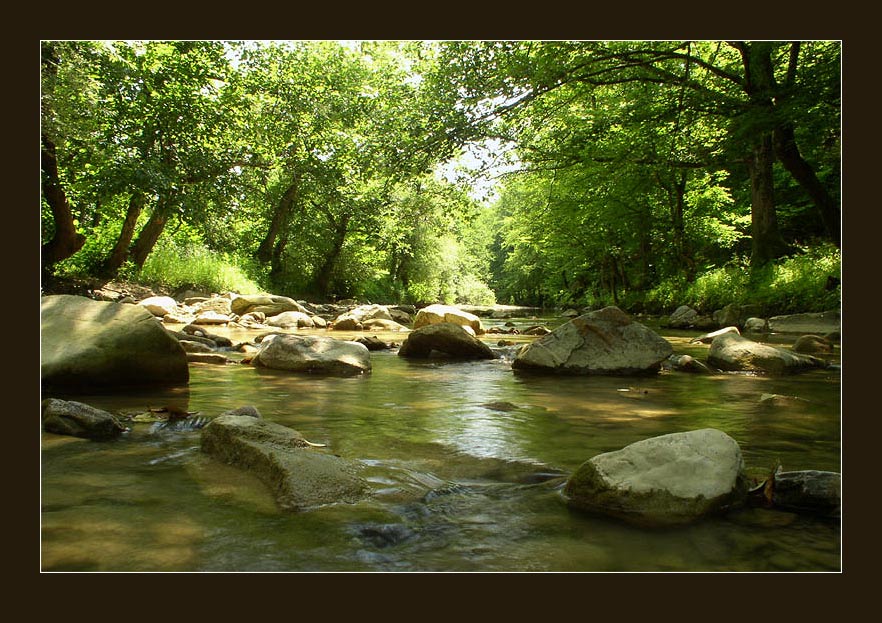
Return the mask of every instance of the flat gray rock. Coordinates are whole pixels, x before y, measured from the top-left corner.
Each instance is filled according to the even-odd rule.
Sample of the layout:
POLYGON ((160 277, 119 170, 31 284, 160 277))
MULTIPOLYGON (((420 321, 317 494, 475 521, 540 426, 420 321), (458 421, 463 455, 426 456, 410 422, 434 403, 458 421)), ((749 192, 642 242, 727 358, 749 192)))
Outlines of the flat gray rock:
POLYGON ((356 502, 369 494, 370 486, 359 474, 360 467, 355 463, 313 447, 299 432, 279 424, 248 415, 220 415, 201 430, 201 451, 223 462, 243 469, 257 476, 272 491, 280 508, 284 510, 297 511, 328 504, 356 502))

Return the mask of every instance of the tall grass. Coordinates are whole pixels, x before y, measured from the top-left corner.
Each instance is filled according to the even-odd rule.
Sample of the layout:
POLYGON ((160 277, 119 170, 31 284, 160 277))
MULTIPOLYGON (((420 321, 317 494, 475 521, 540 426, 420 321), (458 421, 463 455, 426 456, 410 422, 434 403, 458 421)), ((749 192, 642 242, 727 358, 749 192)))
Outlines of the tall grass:
POLYGON ((770 263, 752 273, 745 259, 702 273, 691 284, 680 278, 666 280, 648 292, 644 299, 645 308, 658 312, 669 312, 679 305, 688 305, 703 313, 710 313, 731 303, 742 305, 750 304, 759 306, 763 314, 768 315, 823 311, 841 307, 841 286, 828 284, 829 277, 840 278, 841 257, 840 250, 830 244, 802 249, 799 254, 770 263))
POLYGON ((202 246, 194 243, 184 243, 173 241, 160 242, 148 257, 142 269, 131 277, 139 281, 172 289, 184 286, 188 286, 212 292, 222 292, 233 291, 242 294, 251 294, 263 291, 258 283, 249 277, 245 270, 234 260, 227 255, 214 253, 202 246))

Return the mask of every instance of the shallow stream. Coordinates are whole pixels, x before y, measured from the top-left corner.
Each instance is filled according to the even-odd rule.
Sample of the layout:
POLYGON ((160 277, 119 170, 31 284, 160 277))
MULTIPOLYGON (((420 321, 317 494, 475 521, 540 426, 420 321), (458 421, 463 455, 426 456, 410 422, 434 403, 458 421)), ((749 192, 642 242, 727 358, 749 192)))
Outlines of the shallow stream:
MULTIPOLYGON (((200 432, 154 431, 150 424, 136 424, 118 441, 96 442, 42 433, 41 474, 41 562, 43 571, 393 571, 397 572, 840 571, 841 522, 755 507, 679 528, 644 529, 568 509, 559 493, 563 477, 592 456, 656 435, 710 427, 725 431, 740 444, 748 470, 765 473, 779 460, 786 470, 841 470, 840 375, 838 368, 772 378, 742 374, 698 375, 667 370, 652 378, 523 376, 512 371, 509 358, 477 362, 412 362, 389 351, 374 351, 372 373, 354 378, 322 377, 256 369, 246 364, 192 364, 188 389, 55 397, 76 400, 116 413, 133 413, 172 404, 210 417, 241 405, 255 405, 265 418, 296 429, 312 442, 326 444, 328 451, 361 462, 374 493, 361 503, 332 505, 297 513, 279 511, 267 489, 251 475, 212 460, 200 452, 200 432), (763 393, 798 397, 789 403, 773 405, 759 401, 763 393)), ((679 352, 705 360, 708 346, 688 344, 697 332, 659 330, 679 352)), ((211 329, 215 332, 245 342, 258 332, 211 329)), ((490 346, 511 336, 489 334, 482 337, 490 346)), ((379 333, 380 339, 401 341, 404 335, 379 333)), ((771 336, 776 345, 788 346, 787 336, 771 336)), ((536 323, 536 319, 514 319, 518 327, 536 323)), ((330 334, 347 340, 360 334, 330 334)))

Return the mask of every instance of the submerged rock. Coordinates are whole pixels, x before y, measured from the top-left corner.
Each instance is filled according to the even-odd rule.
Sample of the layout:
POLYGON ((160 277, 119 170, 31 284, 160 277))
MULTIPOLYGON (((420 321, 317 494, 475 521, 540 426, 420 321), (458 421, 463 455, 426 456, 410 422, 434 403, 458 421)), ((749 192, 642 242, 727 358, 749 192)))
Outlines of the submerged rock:
POLYGON ((82 392, 97 388, 120 388, 141 386, 186 384, 190 378, 186 354, 176 338, 164 328, 153 314, 141 306, 95 301, 84 297, 68 295, 43 296, 41 303, 41 373, 43 388, 82 392))
POLYGON ((774 374, 792 373, 813 368, 826 367, 826 362, 815 357, 797 354, 790 351, 759 343, 734 333, 724 333, 713 340, 708 355, 708 363, 722 370, 733 371, 753 371, 774 374))
POLYGON ((246 415, 222 415, 203 428, 201 438, 202 451, 223 462, 250 471, 267 485, 274 495, 280 509, 298 511, 321 505, 344 502, 353 503, 369 495, 369 485, 359 474, 359 466, 351 461, 317 450, 298 432, 282 425, 246 415))
POLYGON ((42 416, 43 428, 48 432, 63 435, 68 435, 96 440, 103 440, 112 439, 120 435, 126 429, 114 415, 81 402, 60 400, 51 398, 42 401, 42 416))
POLYGON ((564 324, 520 350, 512 364, 513 369, 522 370, 551 371, 572 374, 594 374, 625 375, 657 372, 662 364, 673 352, 672 344, 641 324, 634 322, 623 312, 615 307, 608 307, 578 317, 564 324))
POLYGON ((598 455, 582 464, 567 481, 564 491, 568 504, 578 509, 614 516, 635 524, 651 526, 688 523, 699 518, 743 503, 747 493, 747 484, 741 451, 736 441, 721 431, 712 428, 665 435, 636 442, 620 450, 598 455))
POLYGON ((453 323, 446 322, 423 326, 410 333, 399 349, 399 356, 414 358, 427 358, 436 353, 458 358, 481 359, 492 359, 496 357, 491 348, 471 334, 466 327, 453 323))
POLYGON ((354 342, 319 336, 306 336, 273 334, 263 338, 258 351, 252 360, 252 364, 269 368, 301 372, 343 375, 359 374, 371 371, 370 353, 364 345, 354 342))

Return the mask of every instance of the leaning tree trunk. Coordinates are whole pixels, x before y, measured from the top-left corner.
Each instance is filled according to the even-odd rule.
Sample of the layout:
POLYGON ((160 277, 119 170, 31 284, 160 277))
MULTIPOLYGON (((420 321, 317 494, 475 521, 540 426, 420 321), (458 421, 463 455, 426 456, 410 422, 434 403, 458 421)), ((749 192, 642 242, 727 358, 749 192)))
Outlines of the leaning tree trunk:
POLYGON ((147 222, 141 230, 136 241, 129 251, 129 259, 140 269, 143 267, 144 263, 161 235, 168 220, 171 204, 170 200, 164 199, 160 199, 147 222))
POLYGON ((322 265, 317 272, 314 281, 316 293, 323 298, 327 298, 329 293, 331 278, 338 259, 342 251, 347 233, 350 215, 343 215, 338 223, 334 224, 334 237, 331 250, 328 252, 322 265))
POLYGON ((104 262, 101 271, 104 276, 115 277, 126 259, 138 219, 143 209, 145 201, 143 194, 135 192, 130 199, 123 225, 114 247, 104 262))
POLYGON ((273 252, 276 245, 276 241, 287 224, 295 207, 299 186, 296 174, 293 180, 280 199, 273 213, 269 228, 265 236, 261 242, 257 251, 256 256, 259 261, 265 264, 273 261, 273 252))
POLYGON ((41 166, 43 174, 42 185, 43 195, 52 213, 54 224, 54 234, 50 241, 41 246, 41 264, 44 272, 56 263, 73 255, 84 245, 86 239, 84 235, 77 233, 71 209, 66 195, 60 181, 57 163, 56 146, 44 133, 41 137, 41 166))
POLYGON ((813 168, 802 156, 795 141, 794 130, 792 124, 783 124, 775 129, 774 136, 774 145, 777 158, 787 170, 806 192, 819 211, 825 227, 832 241, 841 249, 840 207, 817 177, 813 168))
MULTIPOLYGON (((783 121, 774 128, 773 140, 776 156, 783 166, 806 192, 818 210, 828 234, 837 247, 841 248, 841 229, 840 225, 841 211, 840 205, 831 195, 818 178, 813 168, 802 156, 796 142, 793 124, 787 121, 783 121)), ((795 88, 801 42, 795 41, 791 43, 789 60, 783 89, 779 89, 775 101, 777 108, 784 108, 795 88)))

